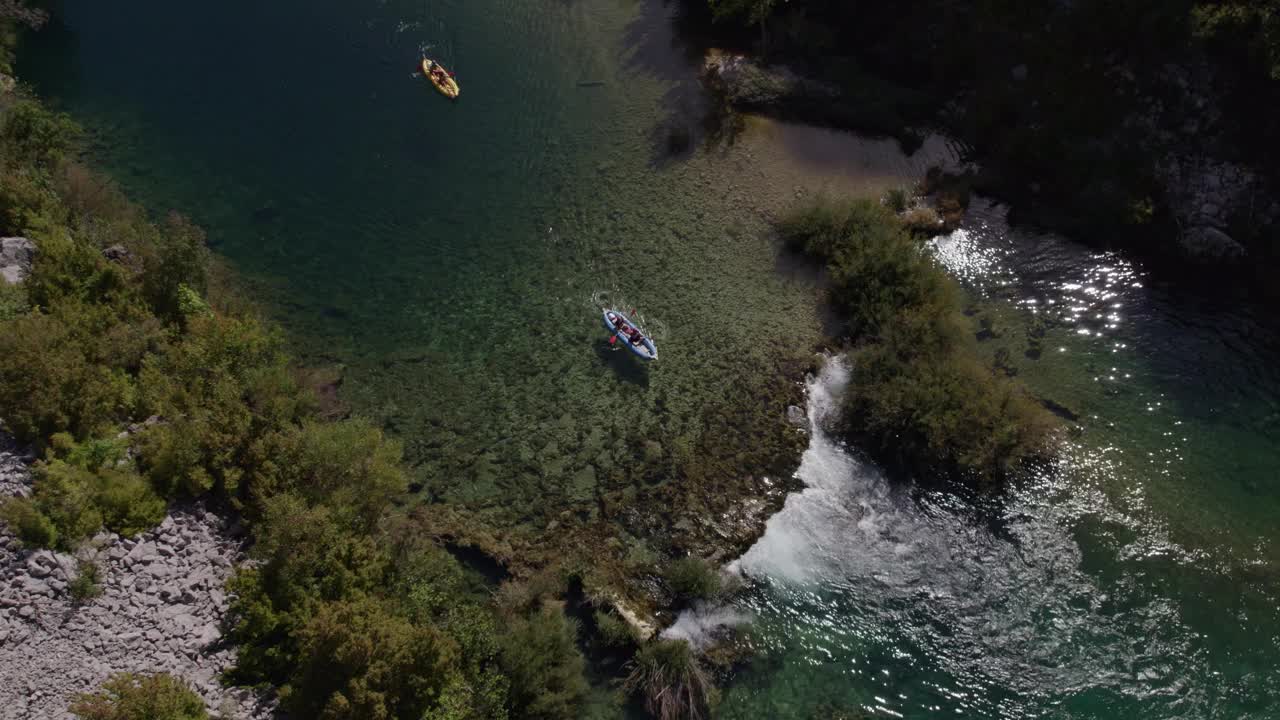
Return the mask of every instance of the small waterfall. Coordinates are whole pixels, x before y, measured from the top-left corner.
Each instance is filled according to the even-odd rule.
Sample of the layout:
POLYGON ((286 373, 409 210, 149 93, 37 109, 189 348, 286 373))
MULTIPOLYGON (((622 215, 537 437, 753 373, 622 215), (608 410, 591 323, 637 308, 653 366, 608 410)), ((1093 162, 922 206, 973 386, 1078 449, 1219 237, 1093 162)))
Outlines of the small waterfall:
MULTIPOLYGON (((810 444, 803 456, 797 474, 808 487, 802 494, 834 490, 854 470, 854 461, 827 433, 826 428, 839 413, 841 396, 850 379, 850 369, 842 357, 827 357, 818 375, 809 377, 806 383, 810 444)), ((765 534, 743 557, 730 563, 724 570, 737 576, 746 568, 796 580, 807 578, 803 557, 812 552, 811 539, 798 536, 793 523, 778 523, 777 518, 792 509, 796 496, 789 498, 783 512, 769 521, 765 534)), ((718 631, 744 624, 750 620, 749 614, 731 607, 700 604, 683 612, 671 626, 662 632, 662 638, 686 639, 694 648, 702 648, 711 643, 718 631)))
POLYGON ((850 369, 844 357, 827 357, 819 373, 806 381, 810 443, 803 455, 796 475, 806 484, 806 489, 788 498, 783 510, 769 520, 764 534, 743 556, 729 565, 728 570, 750 575, 763 575, 795 581, 812 579, 814 571, 815 547, 822 547, 821 537, 813 534, 830 525, 830 511, 844 506, 834 496, 847 486, 858 464, 828 432, 829 425, 839 416, 842 395, 850 379, 850 369), (808 517, 816 512, 823 517, 808 517), (820 496, 833 496, 827 500, 820 496))

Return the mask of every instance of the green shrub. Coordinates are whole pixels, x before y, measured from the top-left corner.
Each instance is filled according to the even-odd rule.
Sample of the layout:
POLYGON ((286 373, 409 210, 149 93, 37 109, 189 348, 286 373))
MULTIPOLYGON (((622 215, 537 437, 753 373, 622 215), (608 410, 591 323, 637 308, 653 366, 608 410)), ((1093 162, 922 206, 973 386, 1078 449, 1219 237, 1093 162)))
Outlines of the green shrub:
POLYGON ((786 242, 827 262, 832 300, 848 320, 849 334, 863 345, 854 355, 855 368, 846 396, 846 421, 853 436, 870 444, 880 457, 908 469, 953 472, 972 478, 990 490, 1025 460, 1045 453, 1054 424, 1051 417, 1016 383, 977 362, 959 288, 894 216, 876 202, 858 200, 842 203, 823 202, 798 210, 779 224, 786 242))
POLYGON ((895 187, 890 189, 885 193, 884 200, 884 205, 890 209, 893 213, 902 213, 911 205, 911 197, 910 193, 906 188, 900 187, 895 187))
POLYGON ((116 367, 99 355, 100 350, 94 346, 92 318, 69 307, 66 312, 55 315, 32 313, 6 323, 0 335, 0 413, 15 436, 26 442, 39 442, 56 432, 69 432, 76 436, 87 436, 110 428, 129 416, 136 394, 133 382, 124 368, 116 367))
POLYGON ((285 705, 294 716, 330 720, 361 720, 365 718, 419 718, 437 704, 448 680, 456 649, 453 643, 429 626, 415 625, 393 612, 387 603, 367 597, 322 605, 298 633, 299 650, 298 663, 289 685, 282 693, 285 705))
POLYGON ((81 695, 70 707, 70 712, 83 720, 206 720, 207 715, 203 701, 182 681, 166 674, 140 675, 120 673, 107 680, 97 693, 81 695))
POLYGON ((229 585, 236 596, 231 607, 232 635, 241 646, 235 677, 246 682, 285 682, 298 662, 298 633, 322 604, 359 598, 385 585, 389 566, 388 551, 368 535, 356 533, 327 507, 310 507, 302 498, 282 494, 264 502, 262 518, 255 525, 256 544, 252 555, 260 564, 239 569, 229 585))
POLYGON ((707 561, 697 557, 689 556, 675 560, 668 564, 664 573, 668 584, 679 599, 683 601, 702 600, 713 598, 721 591, 722 583, 718 570, 707 561))
POLYGON ((917 354, 903 359, 889 343, 871 346, 855 354, 856 371, 852 376, 846 399, 846 417, 857 429, 859 437, 869 441, 883 455, 898 458, 903 465, 922 470, 954 471, 972 476, 983 489, 997 490, 999 480, 1016 469, 1024 459, 1042 454, 1054 424, 1045 411, 1018 386, 966 356, 917 354))
POLYGON ((77 563, 77 575, 68 585, 69 593, 76 602, 83 602, 102 595, 102 590, 100 583, 100 569, 96 563, 81 560, 77 563))
POLYGON ((206 289, 209 267, 209 256, 203 231, 181 215, 171 212, 158 228, 159 232, 154 235, 155 248, 143 255, 142 287, 144 293, 155 312, 161 317, 176 320, 191 314, 183 312, 184 302, 190 310, 194 296, 197 308, 204 303, 199 296, 206 289))
POLYGON ((850 334, 856 337, 876 334, 904 308, 928 308, 936 312, 948 312, 958 304, 958 289, 946 274, 937 268, 933 260, 887 209, 871 200, 860 199, 843 203, 821 202, 798 211, 781 221, 780 231, 788 243, 826 262, 831 282, 831 299, 847 321, 850 334))
POLYGON ((407 491, 407 480, 400 466, 402 449, 399 443, 385 437, 382 431, 363 418, 326 423, 309 422, 267 436, 251 447, 251 461, 256 470, 253 479, 253 496, 260 498, 284 492, 295 493, 312 504, 325 504, 336 512, 348 513, 360 527, 371 527, 395 498, 407 491))
POLYGON ((186 332, 144 362, 138 380, 143 414, 162 416, 166 421, 149 427, 138 436, 137 445, 144 471, 163 495, 197 495, 212 491, 235 500, 247 490, 240 483, 250 472, 250 447, 270 433, 296 425, 314 403, 302 392, 290 372, 278 332, 253 319, 204 315, 190 318, 186 332))
POLYGON ((718 692, 687 640, 657 639, 643 646, 632 660, 631 671, 624 684, 627 691, 641 694, 646 711, 659 720, 697 719, 707 717, 718 702, 718 692))
POLYGON ((66 432, 51 436, 47 459, 35 465, 32 497, 12 510, 15 525, 28 543, 71 549, 80 540, 93 534, 103 527, 124 535, 134 535, 153 527, 163 519, 166 504, 125 460, 125 449, 122 441, 94 439, 77 444, 66 432))
POLYGON ((37 463, 34 469, 33 501, 38 510, 52 522, 57 531, 58 547, 69 551, 80 540, 97 532, 103 525, 103 515, 95 500, 97 479, 94 473, 86 469, 70 465, 60 460, 37 463))
POLYGON ((52 547, 57 543, 58 537, 57 530, 52 521, 38 510, 29 498, 15 497, 0 501, 0 517, 11 530, 28 548, 52 547))
POLYGON ((131 537, 153 528, 163 520, 166 512, 166 501, 154 491, 149 483, 132 470, 103 469, 97 472, 97 486, 94 500, 101 511, 104 527, 121 535, 131 537))
POLYGON ((0 131, 0 152, 7 161, 45 169, 51 168, 68 154, 81 134, 80 128, 64 113, 51 112, 35 101, 22 100, 8 108, 4 113, 0 131))
POLYGON ((627 622, 617 615, 606 611, 596 610, 593 615, 598 637, 604 645, 610 647, 625 647, 635 644, 638 639, 634 628, 627 622))
POLYGON ((574 621, 566 617, 556 603, 546 603, 526 616, 512 616, 500 641, 500 665, 510 684, 509 710, 512 716, 534 720, 569 720, 578 717, 589 688, 583 673, 586 662, 576 646, 578 628, 574 621))
POLYGON ((30 305, 25 287, 21 284, 11 284, 6 281, 0 280, 0 324, 9 321, 26 313, 30 310, 30 305))

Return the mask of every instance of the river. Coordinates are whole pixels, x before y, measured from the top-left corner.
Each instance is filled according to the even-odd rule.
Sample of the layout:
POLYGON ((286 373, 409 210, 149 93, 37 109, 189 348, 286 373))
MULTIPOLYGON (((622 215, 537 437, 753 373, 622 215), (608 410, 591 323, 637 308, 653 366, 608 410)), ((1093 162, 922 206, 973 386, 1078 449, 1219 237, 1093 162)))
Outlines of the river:
MULTIPOLYGON (((683 469, 712 443, 745 453, 773 430, 735 421, 746 400, 774 390, 767 376, 811 349, 823 330, 811 276, 793 269, 767 235, 767 220, 804 195, 877 191, 916 179, 955 150, 937 137, 908 159, 891 142, 753 119, 731 130, 703 125, 696 62, 672 31, 672 9, 656 0, 598 3, 557 0, 218 3, 194 5, 141 0, 126 7, 66 0, 57 21, 23 50, 19 75, 87 124, 95 161, 152 210, 177 209, 194 217, 277 317, 307 361, 343 367, 345 401, 401 436, 422 498, 454 512, 512 554, 537 552, 573 528, 606 524, 625 558, 651 558, 662 542, 608 513, 668 482, 644 463, 683 469), (637 307, 658 335, 662 360, 646 368, 605 346, 596 312, 603 302, 637 307), (463 97, 452 105, 413 73, 423 51, 456 70, 463 97)), ((1280 509, 1280 353, 1268 319, 1162 287, 1131 261, 1056 238, 1007 228, 999 209, 979 202, 963 231, 937 241, 935 251, 978 297, 973 310, 997 330, 980 348, 1003 357, 1033 389, 1080 418, 1060 461, 996 509, 975 510, 956 497, 894 485, 857 453, 812 428, 799 477, 805 484, 736 565, 751 584, 727 615, 750 616, 759 654, 726 688, 723 717, 885 717, 1256 718, 1280 716, 1277 514, 1280 509)), ((851 368, 830 365, 808 387, 811 415, 851 368)), ((669 508, 673 528, 696 522, 699 499, 669 508)))

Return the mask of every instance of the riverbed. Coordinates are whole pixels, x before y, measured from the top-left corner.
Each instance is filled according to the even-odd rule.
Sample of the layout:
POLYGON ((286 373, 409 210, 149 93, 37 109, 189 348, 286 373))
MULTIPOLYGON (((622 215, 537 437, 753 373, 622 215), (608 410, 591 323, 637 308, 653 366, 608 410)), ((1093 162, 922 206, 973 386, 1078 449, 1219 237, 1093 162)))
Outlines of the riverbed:
MULTIPOLYGON (((961 232, 937 240, 937 255, 975 293, 974 318, 989 317, 995 332, 978 344, 1071 416, 1074 431, 1058 464, 1013 493, 994 518, 945 493, 924 493, 890 482, 854 448, 839 447, 817 427, 797 441, 785 419, 824 331, 813 275, 784 256, 766 231, 775 214, 814 194, 878 193, 956 159, 957 149, 938 137, 908 158, 890 141, 751 118, 725 126, 706 123, 696 57, 674 32, 670 8, 660 2, 287 2, 190 6, 144 0, 123 11, 79 0, 23 54, 19 74, 87 124, 95 161, 153 211, 180 210, 202 224, 309 363, 342 368, 342 399, 400 436, 427 511, 507 562, 561 550, 563 539, 591 531, 615 562, 642 564, 673 546, 699 548, 722 531, 750 547, 764 515, 744 511, 727 530, 707 518, 738 507, 671 484, 670 477, 718 478, 740 494, 766 492, 776 508, 787 480, 746 466, 795 440, 804 485, 737 564, 753 583, 734 611, 753 618, 759 656, 728 685, 723 717, 883 717, 1262 718, 1279 714, 1276 513, 1280 506, 1280 385, 1275 337, 1264 317, 1165 287, 1131 260, 1053 236, 1008 228, 999 207, 978 202, 961 232), (609 349, 597 312, 603 304, 633 309, 656 334, 662 359, 648 367, 609 349), (456 70, 463 97, 450 104, 414 72, 424 52, 456 70)), ((839 384, 839 369, 808 383, 808 393, 839 384)))

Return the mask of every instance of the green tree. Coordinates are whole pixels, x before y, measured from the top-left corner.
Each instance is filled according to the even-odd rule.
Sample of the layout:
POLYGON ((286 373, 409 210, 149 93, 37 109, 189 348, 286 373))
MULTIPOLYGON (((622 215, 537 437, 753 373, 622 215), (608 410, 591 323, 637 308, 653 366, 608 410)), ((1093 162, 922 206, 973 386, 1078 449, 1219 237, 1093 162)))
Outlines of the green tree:
POLYGON ((83 720, 206 720, 207 715, 203 701, 183 681, 166 674, 144 675, 121 673, 107 680, 98 692, 82 695, 70 706, 70 712, 83 720))
POLYGON ((183 305, 192 305, 191 292, 198 297, 207 288, 209 258, 204 232, 185 217, 176 213, 170 213, 161 224, 153 237, 154 247, 148 248, 143 255, 142 287, 144 293, 157 315, 172 320, 184 320, 183 305))
POLYGON ((32 313, 7 322, 0 333, 0 413, 15 436, 24 441, 40 443, 55 432, 66 431, 81 437, 104 431, 128 417, 137 394, 128 370, 101 356, 101 349, 94 345, 101 318, 93 317, 93 310, 76 305, 53 314, 32 313))
POLYGON ((672 561, 666 568, 664 573, 668 584, 679 599, 686 601, 710 599, 721 591, 722 582, 717 569, 704 559, 692 556, 687 556, 672 561))
POLYGON ((236 596, 231 608, 234 638, 242 645, 235 676, 247 682, 285 682, 298 662, 298 632, 324 604, 359 598, 385 585, 389 564, 386 550, 367 534, 355 533, 326 506, 313 507, 297 496, 281 495, 265 501, 262 519, 254 526, 258 542, 252 552, 259 565, 242 567, 229 584, 236 596))
POLYGON ((585 662, 576 645, 578 627, 575 622, 565 616, 556 603, 548 603, 526 616, 518 615, 511 618, 500 641, 501 652, 500 657, 501 666, 510 683, 510 711, 512 716, 534 720, 567 720, 578 717, 589 688, 583 674, 585 662))
POLYGON ((297 494, 311 504, 325 504, 335 512, 349 515, 360 528, 371 528, 395 498, 407 491, 407 481, 401 468, 402 448, 398 442, 387 439, 380 430, 363 418, 328 423, 311 421, 266 436, 252 446, 251 461, 255 468, 253 497, 263 498, 284 492, 297 494))
POLYGON ((8 161, 48 170, 66 157, 81 134, 80 128, 64 113, 51 112, 34 100, 21 100, 5 110, 0 128, 0 150, 8 161))
POLYGON ((197 495, 211 491, 235 500, 243 494, 242 480, 251 475, 250 446, 260 438, 301 421, 313 403, 298 387, 282 350, 279 332, 253 319, 205 315, 189 318, 187 331, 146 359, 138 376, 142 413, 164 417, 166 421, 147 428, 137 439, 143 470, 164 495, 197 495))
POLYGON ((857 368, 847 389, 845 418, 852 435, 869 442, 880 457, 904 468, 956 473, 991 491, 1024 461, 1046 454, 1055 422, 1020 386, 975 359, 959 288, 890 211, 870 199, 845 202, 821 202, 799 209, 779 223, 779 232, 788 244, 826 262, 832 302, 845 316, 850 337, 861 344, 854 357, 857 368))
POLYGON ((284 695, 286 705, 296 716, 325 720, 378 720, 400 718, 420 718, 430 709, 438 705, 451 673, 455 650, 453 643, 430 626, 416 625, 396 614, 387 602, 367 597, 326 604, 300 629, 298 666, 284 695))

